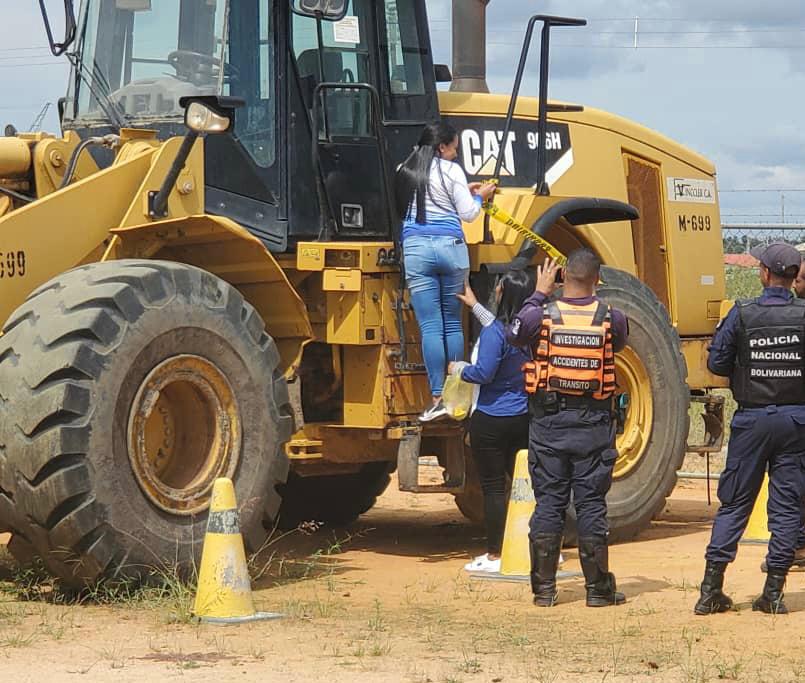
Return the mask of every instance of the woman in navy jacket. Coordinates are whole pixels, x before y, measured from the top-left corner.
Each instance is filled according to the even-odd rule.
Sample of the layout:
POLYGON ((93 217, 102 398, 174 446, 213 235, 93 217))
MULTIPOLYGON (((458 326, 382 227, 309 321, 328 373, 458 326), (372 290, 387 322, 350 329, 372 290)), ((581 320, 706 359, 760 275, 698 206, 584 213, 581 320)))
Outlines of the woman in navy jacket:
POLYGON ((470 424, 470 436, 472 453, 479 475, 484 498, 485 518, 487 530, 487 552, 465 566, 468 571, 496 572, 500 570, 500 559, 506 515, 506 481, 513 471, 515 455, 519 450, 528 448, 528 404, 522 367, 530 358, 528 350, 513 346, 505 340, 506 329, 534 290, 534 282, 525 270, 512 270, 505 274, 496 288, 497 312, 496 318, 479 304, 468 284, 464 295, 458 295, 463 302, 472 308, 475 315, 484 326, 480 335, 477 359, 475 363, 457 362, 450 364, 449 374, 460 374, 462 380, 480 386, 477 403, 470 424))

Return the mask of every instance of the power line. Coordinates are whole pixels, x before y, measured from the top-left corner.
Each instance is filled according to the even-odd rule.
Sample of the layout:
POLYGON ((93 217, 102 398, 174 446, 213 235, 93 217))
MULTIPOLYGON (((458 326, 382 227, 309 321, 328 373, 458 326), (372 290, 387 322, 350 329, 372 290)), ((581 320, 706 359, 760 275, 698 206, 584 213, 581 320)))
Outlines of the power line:
MULTIPOLYGON (((638 29, 638 35, 731 35, 735 34, 740 35, 758 33, 762 34, 801 33, 805 32, 805 27, 798 28, 762 29, 746 29, 740 28, 724 30, 719 29, 713 30, 675 30, 671 31, 647 30, 638 29)), ((585 30, 584 35, 634 35, 635 29, 614 31, 610 30, 599 31, 591 30, 585 30)), ((518 28, 495 28, 489 33, 509 33, 523 35, 524 31, 518 28)), ((450 25, 449 21, 431 21, 431 24, 441 24, 450 25)))
MULTIPOLYGON (((668 44, 664 45, 628 44, 604 44, 582 43, 568 43, 557 41, 552 44, 557 47, 580 49, 614 49, 643 50, 763 50, 800 50, 805 49, 805 44, 724 44, 720 45, 700 44, 668 44)), ((488 40, 486 45, 501 46, 519 49, 519 45, 510 41, 504 41, 488 40)), ((438 37, 440 32, 432 32, 432 37, 438 37)), ((634 32, 621 32, 625 35, 634 35, 634 32)), ((492 35, 503 31, 491 31, 492 35)), ((797 32, 805 32, 804 28, 797 32)))
MULTIPOLYGON (((18 63, 22 66, 31 63, 29 60, 35 60, 48 59, 53 62, 53 57, 49 54, 47 55, 43 54, 41 55, 31 55, 23 57, 6 57, 0 56, 0 62, 13 62, 18 63)), ((68 64, 66 61, 60 63, 68 64)))
POLYGON ((31 46, 29 47, 20 47, 0 48, 0 52, 16 52, 29 51, 42 50, 49 51, 49 46, 31 46))
MULTIPOLYGON (((619 22, 626 21, 633 22, 636 18, 640 21, 679 23, 729 23, 733 24, 742 23, 739 19, 726 19, 722 17, 716 18, 706 18, 698 17, 694 20, 689 18, 653 17, 631 16, 630 17, 608 18, 587 18, 589 23, 598 22, 619 22)), ((792 17, 794 23, 802 17, 792 17)))
MULTIPOLYGON (((558 43, 553 46, 578 49, 625 49, 634 51, 645 50, 697 50, 701 49, 708 50, 732 50, 736 49, 745 50, 765 49, 774 50, 800 50, 805 49, 805 45, 637 45, 602 45, 558 43)), ((488 41, 488 45, 512 47, 520 47, 508 42, 488 41)))
POLYGON ((0 69, 4 69, 13 68, 17 69, 24 68, 40 66, 49 66, 64 65, 67 63, 63 62, 52 61, 52 62, 31 63, 25 64, 0 64, 0 69))

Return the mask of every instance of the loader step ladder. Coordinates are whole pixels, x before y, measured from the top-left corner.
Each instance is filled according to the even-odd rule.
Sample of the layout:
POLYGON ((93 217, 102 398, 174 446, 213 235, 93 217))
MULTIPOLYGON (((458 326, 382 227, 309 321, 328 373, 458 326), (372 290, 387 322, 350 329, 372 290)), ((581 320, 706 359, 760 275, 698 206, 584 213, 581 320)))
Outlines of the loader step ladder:
POLYGON ((370 83, 321 82, 314 88, 311 118, 312 142, 312 165, 317 170, 316 185, 321 214, 321 234, 329 241, 337 230, 337 217, 328 191, 322 164, 321 148, 332 144, 328 122, 326 106, 322 106, 322 100, 331 91, 351 91, 368 93, 370 104, 369 117, 371 138, 375 141, 381 172, 381 182, 385 219, 394 242, 393 252, 384 259, 382 265, 399 266, 400 276, 397 294, 392 304, 395 313, 397 328, 400 340, 396 356, 395 369, 402 372, 424 372, 425 365, 409 361, 406 335, 405 312, 412 308, 404 299, 405 287, 405 274, 402 256, 401 229, 401 219, 397 215, 392 195, 393 181, 389 175, 393 169, 388 157, 388 147, 381 111, 381 101, 378 90, 370 83))
POLYGON ((422 434, 422 427, 406 427, 400 440, 398 450, 397 467, 399 490, 414 493, 460 493, 464 491, 466 479, 463 432, 456 430, 444 438, 445 446, 443 457, 439 461, 444 470, 444 484, 420 484, 419 480, 422 434))

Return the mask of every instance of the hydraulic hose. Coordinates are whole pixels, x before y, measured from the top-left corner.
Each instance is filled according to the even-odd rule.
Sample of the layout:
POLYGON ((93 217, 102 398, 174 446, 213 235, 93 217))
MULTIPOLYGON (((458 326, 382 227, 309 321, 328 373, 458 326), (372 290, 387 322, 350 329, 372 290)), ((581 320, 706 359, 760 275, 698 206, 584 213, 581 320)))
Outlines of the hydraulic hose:
POLYGON ((96 145, 104 146, 112 149, 119 145, 120 141, 120 136, 113 134, 109 134, 102 137, 91 137, 84 140, 77 146, 71 155, 66 171, 59 187, 61 189, 67 187, 72 181, 75 174, 80 156, 83 151, 91 146, 96 145))

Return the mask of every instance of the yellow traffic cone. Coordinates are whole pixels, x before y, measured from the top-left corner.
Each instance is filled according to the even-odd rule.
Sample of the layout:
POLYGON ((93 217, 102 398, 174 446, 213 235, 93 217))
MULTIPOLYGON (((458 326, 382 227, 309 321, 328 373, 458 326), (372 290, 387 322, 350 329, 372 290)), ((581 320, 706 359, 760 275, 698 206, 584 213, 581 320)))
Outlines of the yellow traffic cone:
MULTIPOLYGON (((511 491, 508 506, 501 557, 501 573, 477 572, 471 578, 519 582, 530 582, 530 574, 529 523, 536 504, 528 468, 528 450, 522 450, 517 453, 513 475, 511 491)), ((557 580, 581 576, 581 572, 567 571, 557 571, 557 580)))
POLYGON ((751 514, 749 522, 740 543, 757 544, 767 544, 770 538, 770 533, 768 529, 767 518, 768 491, 769 483, 768 474, 766 474, 751 514))
POLYGON ((506 576, 528 576, 530 572, 529 529, 529 522, 534 510, 536 503, 528 469, 528 450, 522 450, 517 453, 512 481, 511 491, 508 506, 501 557, 501 575, 506 576))
POLYGON ((280 617, 280 614, 255 612, 243 541, 239 529, 238 513, 233 483, 229 478, 219 478, 214 482, 207 528, 204 540, 194 611, 194 615, 203 622, 215 624, 233 624, 280 617))

